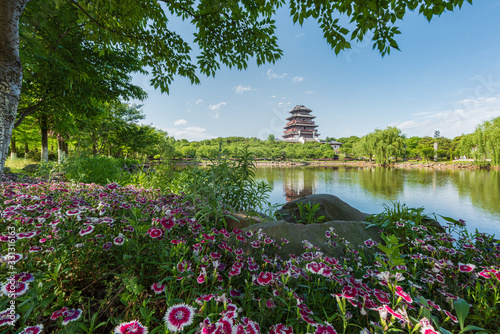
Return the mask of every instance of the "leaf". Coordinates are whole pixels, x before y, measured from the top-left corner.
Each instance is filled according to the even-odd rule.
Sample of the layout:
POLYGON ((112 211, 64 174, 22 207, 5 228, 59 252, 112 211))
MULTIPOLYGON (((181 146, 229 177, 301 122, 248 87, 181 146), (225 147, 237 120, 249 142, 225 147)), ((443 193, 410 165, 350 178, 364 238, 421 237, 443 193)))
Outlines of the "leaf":
POLYGON ((444 334, 454 334, 441 327, 439 327, 441 333, 444 334))
POLYGON ((468 331, 473 330, 485 331, 485 329, 472 325, 467 325, 460 333, 468 331))
POLYGON ((470 308, 469 304, 464 300, 463 299, 459 299, 454 302, 454 308, 455 310, 460 323, 460 327, 464 329, 464 323, 467 316, 469 314, 470 308))

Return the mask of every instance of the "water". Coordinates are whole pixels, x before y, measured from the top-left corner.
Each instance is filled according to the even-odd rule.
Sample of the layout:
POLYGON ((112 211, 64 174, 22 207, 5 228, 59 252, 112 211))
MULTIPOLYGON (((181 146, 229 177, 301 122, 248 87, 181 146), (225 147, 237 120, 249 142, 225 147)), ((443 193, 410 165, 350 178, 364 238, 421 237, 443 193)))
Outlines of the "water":
POLYGON ((385 204, 391 205, 391 202, 398 201, 410 207, 424 207, 427 215, 435 214, 465 220, 469 231, 477 230, 500 237, 500 170, 428 169, 395 169, 379 167, 356 167, 332 166, 330 167, 291 167, 287 168, 261 167, 257 169, 256 178, 268 182, 273 188, 270 199, 271 203, 284 203, 293 199, 313 194, 326 193, 335 195, 352 206, 366 213, 381 213, 385 204))

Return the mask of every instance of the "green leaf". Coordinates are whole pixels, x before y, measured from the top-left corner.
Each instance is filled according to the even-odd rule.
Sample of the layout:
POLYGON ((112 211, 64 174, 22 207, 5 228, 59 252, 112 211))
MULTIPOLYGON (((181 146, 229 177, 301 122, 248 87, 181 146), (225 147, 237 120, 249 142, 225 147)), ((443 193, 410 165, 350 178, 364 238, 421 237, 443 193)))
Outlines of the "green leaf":
POLYGON ((467 316, 469 314, 470 308, 469 304, 464 300, 462 299, 457 299, 454 303, 454 308, 455 310, 460 323, 460 327, 464 330, 464 323, 467 316))
POLYGON ((485 331, 485 329, 472 325, 467 325, 460 333, 473 330, 484 331, 485 331))
POLYGON ((441 327, 439 327, 440 332, 443 334, 454 334, 441 327))

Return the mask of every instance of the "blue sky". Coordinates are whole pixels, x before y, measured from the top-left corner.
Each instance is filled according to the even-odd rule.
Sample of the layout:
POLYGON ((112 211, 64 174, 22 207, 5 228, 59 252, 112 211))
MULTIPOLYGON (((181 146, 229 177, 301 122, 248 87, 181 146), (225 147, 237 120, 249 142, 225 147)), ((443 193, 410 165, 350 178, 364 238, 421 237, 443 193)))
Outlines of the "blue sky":
MULTIPOLYGON (((484 0, 471 4, 465 3, 462 9, 433 18, 430 23, 422 16, 409 12, 398 25, 402 34, 396 37, 401 50, 382 58, 372 45, 369 39, 336 56, 327 44, 315 22, 304 22, 303 26, 293 24, 284 9, 279 12, 277 18, 277 34, 284 56, 275 64, 269 64, 258 67, 252 62, 246 71, 222 68, 213 79, 200 76, 201 84, 193 86, 185 78, 176 78, 170 89, 170 96, 149 87, 149 78, 136 76, 133 82, 142 86, 150 96, 142 103, 146 116, 146 123, 165 130, 177 139, 200 140, 209 138, 235 136, 266 138, 270 134, 281 137, 288 112, 296 105, 304 105, 313 110, 321 138, 330 137, 362 136, 377 128, 382 129, 388 126, 397 126, 408 136, 433 136, 435 130, 439 130, 442 136, 450 138, 473 131, 477 125, 500 115, 500 1, 484 0)), ((188 36, 192 28, 188 25, 173 20, 182 36, 188 36)))

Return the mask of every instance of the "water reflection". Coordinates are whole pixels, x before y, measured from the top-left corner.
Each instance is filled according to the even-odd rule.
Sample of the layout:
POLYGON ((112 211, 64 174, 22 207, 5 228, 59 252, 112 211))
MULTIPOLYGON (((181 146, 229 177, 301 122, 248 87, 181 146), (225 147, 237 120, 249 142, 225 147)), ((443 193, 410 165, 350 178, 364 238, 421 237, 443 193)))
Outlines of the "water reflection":
POLYGON ((470 226, 485 232, 500 234, 500 170, 467 170, 451 169, 447 170, 427 169, 394 169, 378 167, 364 168, 340 167, 311 167, 277 168, 268 167, 258 168, 256 175, 257 179, 269 182, 273 188, 271 199, 272 203, 281 203, 305 196, 318 193, 328 193, 336 195, 351 205, 365 212, 372 213, 382 212, 384 204, 388 204, 392 201, 398 201, 403 202, 413 207, 424 207, 427 213, 437 213, 443 215, 467 220, 470 226))

